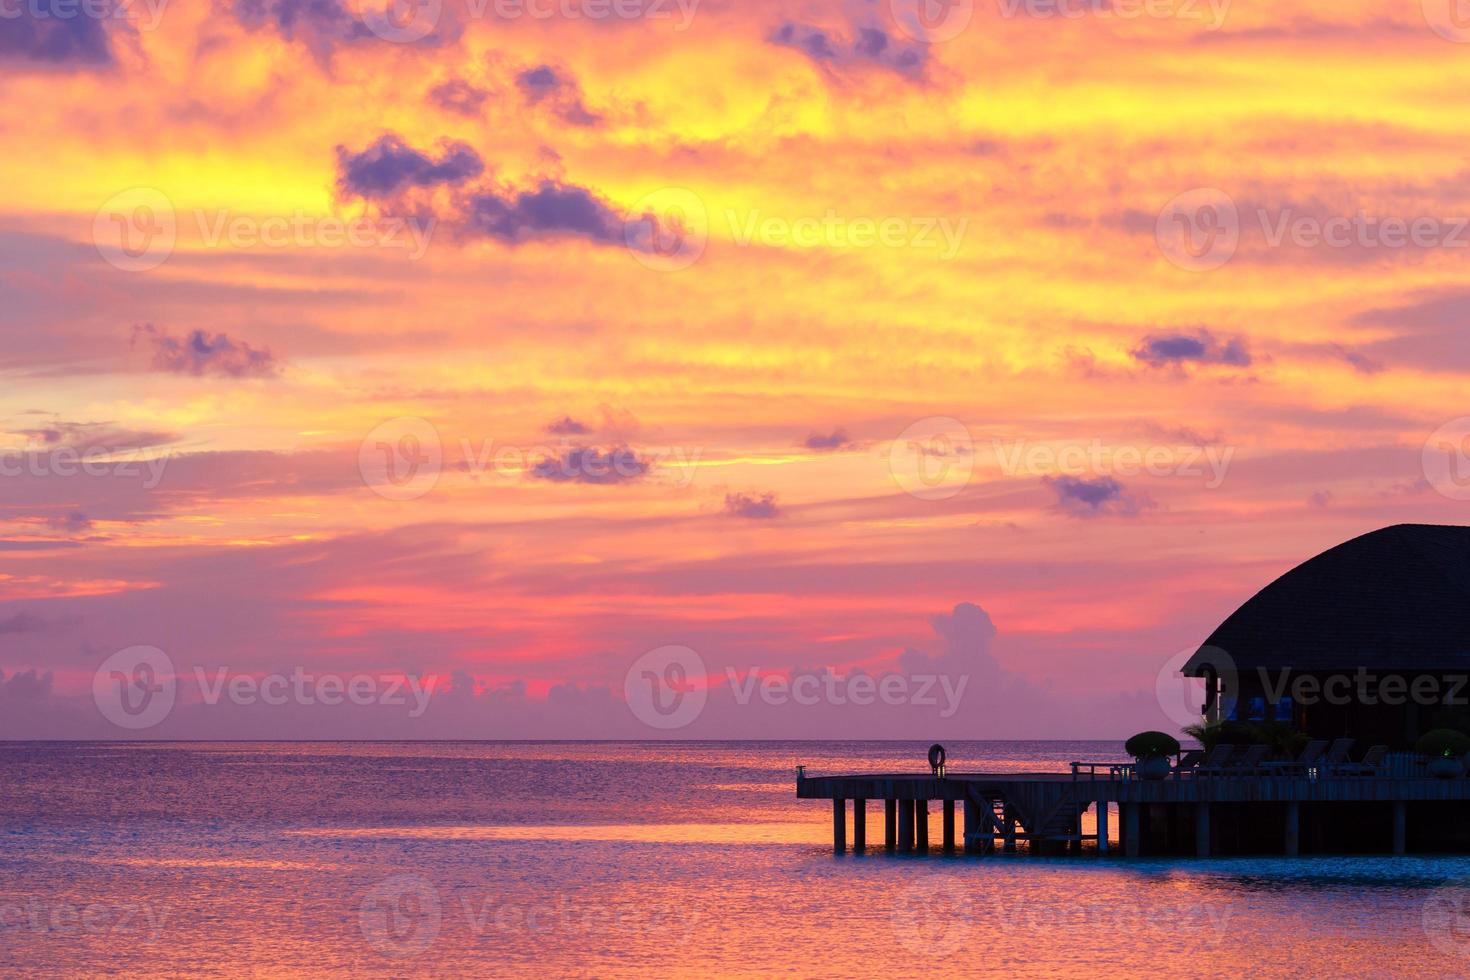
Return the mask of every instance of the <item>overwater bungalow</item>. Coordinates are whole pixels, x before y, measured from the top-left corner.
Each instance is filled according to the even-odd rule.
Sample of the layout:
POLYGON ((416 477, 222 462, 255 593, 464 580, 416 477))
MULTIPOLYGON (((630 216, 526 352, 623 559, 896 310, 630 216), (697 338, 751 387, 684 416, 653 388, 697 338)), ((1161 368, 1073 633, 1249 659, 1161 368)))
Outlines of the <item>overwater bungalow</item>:
POLYGON ((798 771, 797 797, 832 800, 834 851, 847 850, 847 801, 852 801, 852 849, 865 853, 867 800, 883 800, 885 850, 928 853, 930 803, 942 812, 941 851, 980 854, 1015 851, 1138 855, 1470 851, 1470 689, 1470 527, 1396 524, 1352 539, 1298 565, 1255 594, 1215 630, 1181 668, 1183 675, 1205 681, 1198 725, 1190 728, 1203 747, 1185 752, 1169 733, 1145 732, 1128 741, 1134 763, 1076 761, 1066 773, 964 773, 933 765, 928 772, 823 776, 798 771), (956 834, 956 808, 963 811, 963 828, 956 834))
POLYGON ((1294 567, 1249 599, 1215 630, 1182 669, 1186 676, 1206 679, 1207 690, 1201 710, 1207 720, 1281 721, 1314 738, 1352 737, 1364 747, 1380 743, 1394 749, 1410 749, 1429 729, 1470 729, 1470 536, 1470 527, 1404 524, 1383 528, 1342 543, 1294 567))

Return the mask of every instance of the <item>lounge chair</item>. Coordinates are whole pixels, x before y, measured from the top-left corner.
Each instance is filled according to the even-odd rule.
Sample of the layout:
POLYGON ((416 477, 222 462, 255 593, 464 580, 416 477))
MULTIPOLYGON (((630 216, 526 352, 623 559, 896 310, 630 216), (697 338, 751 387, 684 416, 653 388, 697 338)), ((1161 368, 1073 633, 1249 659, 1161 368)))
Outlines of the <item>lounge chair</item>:
POLYGON ((1263 767, 1273 772, 1284 775, 1304 775, 1310 767, 1320 761, 1329 747, 1329 740, 1311 740, 1294 760, 1269 760, 1262 763, 1263 767))
POLYGON ((1350 756, 1349 754, 1354 743, 1354 738, 1336 738, 1321 761, 1321 768, 1325 774, 1330 774, 1339 767, 1351 764, 1350 756))
POLYGON ((1252 745, 1247 748, 1244 754, 1226 766, 1226 771, 1239 774, 1256 771, 1271 750, 1267 745, 1252 745))
POLYGON ((1208 754, 1202 763, 1194 770, 1200 775, 1212 775, 1223 772, 1229 761, 1235 753, 1236 747, 1230 744, 1219 744, 1212 750, 1208 754))
POLYGON ((1374 745, 1367 750, 1362 759, 1356 763, 1346 763, 1334 767, 1335 773, 1343 775, 1365 775, 1369 776, 1378 775, 1383 768, 1389 750, 1386 745, 1374 745))
POLYGON ((1202 750, 1186 750, 1180 757, 1175 767, 1175 778, 1179 778, 1182 774, 1190 772, 1196 769, 1204 762, 1206 753, 1202 750))

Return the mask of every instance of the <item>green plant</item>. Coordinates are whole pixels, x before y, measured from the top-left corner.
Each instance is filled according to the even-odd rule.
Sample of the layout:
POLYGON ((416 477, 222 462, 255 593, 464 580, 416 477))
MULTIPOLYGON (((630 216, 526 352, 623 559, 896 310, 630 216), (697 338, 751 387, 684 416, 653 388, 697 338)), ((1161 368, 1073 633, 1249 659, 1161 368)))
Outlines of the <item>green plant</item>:
POLYGON ((1147 758, 1162 757, 1178 754, 1180 750, 1180 743, 1173 736, 1157 731, 1146 731, 1135 735, 1126 741, 1125 750, 1130 756, 1140 760, 1147 758))
POLYGON ((1426 756, 1437 757, 1460 757, 1470 751, 1470 736, 1456 730, 1441 728, 1426 732, 1415 742, 1415 751, 1426 756))
POLYGON ((1310 740, 1308 735, 1295 729, 1286 721, 1269 722, 1225 721, 1209 725, 1199 724, 1188 726, 1182 730, 1184 734, 1197 740, 1208 753, 1221 744, 1244 745, 1267 745, 1275 757, 1292 758, 1299 754, 1310 740))

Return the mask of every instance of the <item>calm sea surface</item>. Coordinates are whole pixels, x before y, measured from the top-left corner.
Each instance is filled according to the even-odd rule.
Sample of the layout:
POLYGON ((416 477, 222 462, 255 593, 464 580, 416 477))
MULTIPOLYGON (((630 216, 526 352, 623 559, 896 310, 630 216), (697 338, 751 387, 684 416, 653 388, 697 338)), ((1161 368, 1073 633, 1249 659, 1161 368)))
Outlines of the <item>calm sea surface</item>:
MULTIPOLYGON (((344 972, 372 976, 917 976, 944 970, 964 975, 1282 976, 1462 976, 1470 971, 1470 860, 1454 858, 1336 858, 1119 861, 1082 858, 833 858, 830 804, 794 799, 793 766, 803 762, 813 774, 851 770, 923 770, 924 744, 888 743, 740 743, 556 743, 0 744, 0 976, 288 976, 344 972)), ((991 742, 948 744, 951 769, 1062 770, 1070 759, 1117 760, 1118 743, 991 742)), ((870 803, 869 840, 882 843, 881 807, 870 803)))

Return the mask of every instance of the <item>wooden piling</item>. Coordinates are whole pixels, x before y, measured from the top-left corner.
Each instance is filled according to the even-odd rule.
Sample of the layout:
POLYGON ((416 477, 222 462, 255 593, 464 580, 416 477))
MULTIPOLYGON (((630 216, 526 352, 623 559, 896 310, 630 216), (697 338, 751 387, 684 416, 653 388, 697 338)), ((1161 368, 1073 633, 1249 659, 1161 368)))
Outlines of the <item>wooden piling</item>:
POLYGON ((860 855, 866 852, 866 800, 862 798, 856 798, 853 802, 853 847, 854 853, 860 855))
POLYGON ((1014 810, 1009 804, 1004 804, 1002 811, 1002 821, 1003 853, 1016 853, 1016 830, 1017 822, 1014 810))
POLYGON ((843 854, 846 849, 845 800, 836 797, 833 801, 833 850, 835 854, 843 854))
POLYGON ((916 839, 915 850, 921 854, 927 854, 929 846, 928 801, 921 799, 915 802, 916 812, 915 823, 916 839))
POLYGON ((1211 852, 1211 811, 1209 803, 1202 802, 1195 804, 1195 825, 1196 853, 1198 857, 1205 858, 1209 857, 1211 852))
POLYGON ((1141 804, 1131 803, 1123 807, 1120 803, 1124 828, 1124 851, 1126 858, 1139 858, 1140 848, 1140 830, 1141 804))
POLYGON ((885 850, 891 854, 896 848, 896 800, 890 798, 885 800, 885 850))
POLYGON ((1098 799, 1096 805, 1097 848, 1099 855, 1106 855, 1109 850, 1109 802, 1104 799, 1098 799))
POLYGON ((914 829, 915 801, 911 799, 898 800, 898 852, 903 853, 911 853, 914 848, 914 829))
POLYGON ((1403 855, 1406 851, 1406 803, 1400 800, 1393 803, 1393 837, 1392 845, 1394 855, 1403 855))
POLYGON ((964 810, 963 828, 964 832, 964 854, 976 854, 981 853, 981 847, 978 837, 980 830, 980 821, 979 806, 972 800, 967 797, 963 802, 964 810))
POLYGON ((953 854, 955 850, 955 801, 947 798, 943 801, 942 832, 942 846, 944 854, 953 854))
POLYGON ((1287 856, 1298 856, 1300 849, 1300 804, 1296 802, 1291 802, 1286 805, 1285 828, 1285 844, 1284 849, 1287 856))

